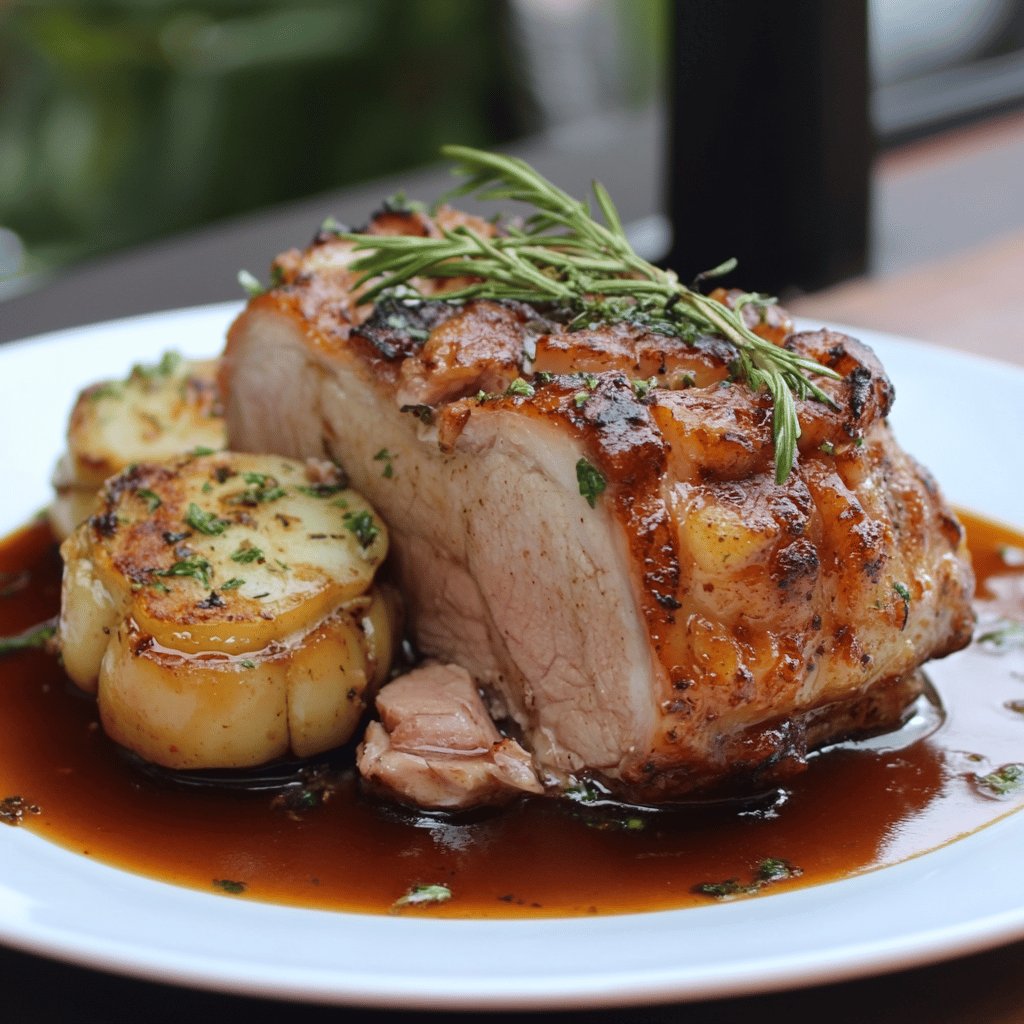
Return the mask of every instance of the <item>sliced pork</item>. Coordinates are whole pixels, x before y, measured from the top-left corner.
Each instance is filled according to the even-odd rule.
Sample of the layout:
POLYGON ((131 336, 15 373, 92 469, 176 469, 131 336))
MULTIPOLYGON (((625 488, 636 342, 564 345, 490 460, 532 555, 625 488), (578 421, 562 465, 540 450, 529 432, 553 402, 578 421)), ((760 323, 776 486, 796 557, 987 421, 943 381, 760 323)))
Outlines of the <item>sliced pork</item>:
MULTIPOLYGON (((405 597, 414 641, 424 654, 462 666, 486 694, 490 713, 521 737, 542 777, 564 785, 585 773, 626 797, 663 801, 739 778, 756 785, 799 768, 809 747, 858 732, 896 726, 920 687, 912 673, 922 662, 960 648, 970 639, 972 576, 961 528, 926 471, 898 446, 887 423, 893 390, 871 350, 831 330, 794 334, 782 313, 744 308, 760 334, 819 360, 843 376, 821 384, 836 403, 798 402, 803 430, 796 467, 783 484, 774 483, 770 400, 731 380, 732 345, 712 335, 685 342, 628 322, 571 331, 558 311, 509 302, 382 299, 375 308, 358 305, 349 242, 321 234, 311 248, 278 259, 283 284, 250 302, 231 330, 221 372, 231 447, 334 459, 388 522, 394 572, 405 597)), ((399 226, 410 233, 437 231, 436 222, 414 213, 399 226)), ((395 214, 369 230, 397 230, 395 214)))
POLYGON ((504 802, 524 793, 543 793, 529 755, 514 739, 501 736, 487 711, 470 675, 458 665, 427 664, 387 684, 377 696, 376 706, 381 720, 369 723, 356 761, 362 777, 403 802, 424 808, 450 810, 504 802))

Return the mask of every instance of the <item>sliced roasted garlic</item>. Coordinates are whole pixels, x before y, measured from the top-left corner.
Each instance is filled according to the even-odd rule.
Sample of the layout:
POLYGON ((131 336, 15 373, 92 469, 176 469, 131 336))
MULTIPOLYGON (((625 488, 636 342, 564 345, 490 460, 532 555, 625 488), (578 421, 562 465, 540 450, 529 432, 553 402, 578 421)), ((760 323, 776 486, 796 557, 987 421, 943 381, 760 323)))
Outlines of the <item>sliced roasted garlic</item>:
POLYGON ((385 526, 361 496, 308 471, 305 464, 279 457, 220 453, 132 467, 107 482, 100 509, 62 545, 65 570, 58 636, 67 673, 82 689, 97 693, 103 727, 112 738, 154 763, 177 768, 249 766, 286 754, 308 756, 348 741, 389 667, 399 631, 397 597, 388 587, 373 587, 374 574, 388 551, 385 526))

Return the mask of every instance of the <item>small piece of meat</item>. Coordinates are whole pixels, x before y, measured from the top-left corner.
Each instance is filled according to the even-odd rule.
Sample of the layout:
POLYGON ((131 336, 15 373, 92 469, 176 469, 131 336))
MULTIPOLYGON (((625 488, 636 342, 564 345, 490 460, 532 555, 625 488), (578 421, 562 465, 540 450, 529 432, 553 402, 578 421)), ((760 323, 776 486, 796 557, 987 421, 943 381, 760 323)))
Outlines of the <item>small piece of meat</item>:
POLYGON ((221 369, 230 441, 237 448, 334 459, 387 521, 392 542, 390 566, 406 600, 414 645, 428 657, 462 665, 484 692, 490 709, 510 722, 545 780, 571 786, 580 775, 593 776, 626 800, 665 801, 730 784, 760 786, 801 764, 808 749, 857 732, 897 727, 915 691, 896 685, 926 661, 965 646, 971 638, 973 578, 962 529, 929 474, 900 448, 888 423, 893 390, 875 355, 862 343, 833 331, 790 333, 786 314, 774 307, 742 307, 754 332, 833 368, 843 379, 818 381, 832 403, 797 400, 802 431, 795 468, 783 483, 774 481, 771 398, 731 379, 736 349, 713 334, 686 341, 629 321, 570 330, 558 309, 484 300, 446 303, 437 283, 423 300, 382 299, 375 308, 354 305, 350 272, 319 269, 349 265, 351 244, 334 238, 299 254, 285 284, 251 301, 231 329, 221 369))
POLYGON ((357 766, 365 780, 384 788, 401 801, 423 808, 453 810, 504 802, 524 793, 544 792, 526 751, 513 739, 502 737, 491 720, 469 673, 455 665, 427 664, 387 684, 378 694, 376 705, 382 722, 371 722, 358 752, 357 766))

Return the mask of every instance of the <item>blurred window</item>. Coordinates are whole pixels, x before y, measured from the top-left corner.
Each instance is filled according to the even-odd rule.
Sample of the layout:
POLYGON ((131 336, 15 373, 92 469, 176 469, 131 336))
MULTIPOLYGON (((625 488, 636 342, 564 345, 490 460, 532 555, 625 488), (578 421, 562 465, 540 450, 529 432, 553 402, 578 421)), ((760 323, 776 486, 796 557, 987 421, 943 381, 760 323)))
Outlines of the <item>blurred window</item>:
POLYGON ((1024 104, 1024 5, 1017 0, 869 0, 870 57, 873 82, 872 117, 880 143, 889 146, 970 120, 1024 104))

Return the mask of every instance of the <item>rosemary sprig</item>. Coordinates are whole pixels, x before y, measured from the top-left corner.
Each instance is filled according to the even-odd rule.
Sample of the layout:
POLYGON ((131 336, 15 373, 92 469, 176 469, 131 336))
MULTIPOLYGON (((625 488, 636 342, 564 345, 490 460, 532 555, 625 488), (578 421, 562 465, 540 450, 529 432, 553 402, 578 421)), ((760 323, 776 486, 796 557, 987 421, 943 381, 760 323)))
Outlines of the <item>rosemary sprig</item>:
POLYGON ((57 618, 52 618, 21 633, 11 636, 0 637, 0 655, 23 650, 45 648, 56 632, 57 618))
POLYGON ((695 330, 717 333, 732 343, 738 354, 733 373, 755 391, 766 391, 772 399, 776 481, 781 484, 793 469, 800 430, 794 397, 833 404, 829 396, 809 377, 813 374, 838 379, 836 372, 760 337, 746 326, 739 311, 682 284, 674 272, 662 269, 637 256, 629 242, 612 199, 600 182, 593 183, 593 195, 602 220, 593 217, 587 204, 569 196, 522 160, 461 146, 445 146, 441 153, 455 162, 454 171, 467 179, 451 195, 475 194, 481 200, 523 203, 533 209, 522 226, 508 225, 503 234, 488 239, 466 225, 443 231, 441 237, 342 234, 366 254, 352 266, 360 275, 359 286, 369 285, 359 301, 372 302, 385 292, 403 286, 407 294, 416 295, 414 278, 470 278, 469 283, 443 293, 448 301, 482 298, 560 303, 596 319, 627 315, 621 297, 631 300, 636 310, 687 337, 695 330))

